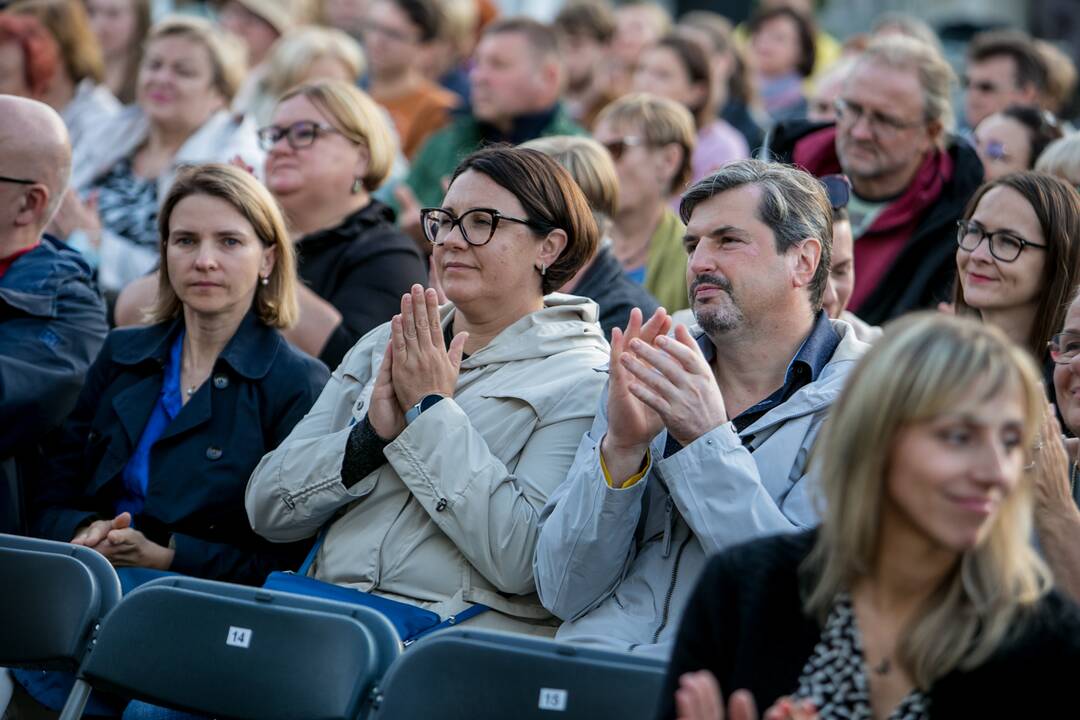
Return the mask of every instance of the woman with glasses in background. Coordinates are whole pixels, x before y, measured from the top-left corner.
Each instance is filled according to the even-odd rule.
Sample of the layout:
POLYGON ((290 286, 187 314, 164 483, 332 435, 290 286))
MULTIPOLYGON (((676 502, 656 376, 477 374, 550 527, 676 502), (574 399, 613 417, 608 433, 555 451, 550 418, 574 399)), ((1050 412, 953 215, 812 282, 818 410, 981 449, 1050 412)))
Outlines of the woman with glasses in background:
POLYGON ((1080 279, 1080 197, 1070 185, 1052 176, 1028 171, 1010 174, 984 184, 976 191, 958 225, 957 279, 953 304, 958 315, 976 316, 999 327, 1015 342, 1044 364, 1048 389, 1052 397, 1051 364, 1046 344, 1062 326, 1068 302, 1080 279))
POLYGON ((983 165, 986 181, 992 181, 1009 173, 1032 169, 1042 153, 1050 143, 1063 137, 1063 131, 1052 114, 1033 106, 1012 105, 1000 112, 992 114, 980 122, 974 131, 976 150, 983 165))
POLYGON ((684 226, 668 203, 690 179, 692 172, 691 160, 696 143, 696 133, 691 113, 678 102, 646 93, 638 93, 624 96, 605 107, 596 118, 593 135, 611 154, 618 177, 620 202, 610 230, 613 253, 627 275, 651 294, 671 313, 689 307, 687 283, 687 254, 683 247, 684 226))
POLYGON ((551 293, 566 283, 595 252, 599 233, 586 199, 569 174, 552 159, 535 150, 497 147, 470 154, 456 169, 441 207, 422 210, 422 229, 433 246, 434 264, 449 304, 439 308, 435 291, 416 285, 400 299, 400 313, 362 338, 334 374, 313 409, 276 451, 267 455, 251 477, 247 492, 248 516, 255 531, 276 543, 308 538, 330 523, 313 565, 315 578, 425 609, 444 619, 480 604, 489 607, 469 624, 552 636, 557 625, 535 596, 532 563, 540 513, 548 496, 565 477, 583 434, 589 429, 607 375, 595 371, 607 362, 608 345, 597 322, 597 306, 588 299, 551 293))
POLYGON ((427 282, 427 270, 414 241, 396 228, 394 211, 371 195, 388 176, 397 149, 384 114, 367 95, 349 83, 332 80, 301 85, 284 94, 279 102, 270 125, 259 130, 260 146, 266 151, 265 182, 282 207, 298 254, 298 272, 303 283, 298 292, 302 320, 285 335, 292 343, 334 368, 362 335, 390 319, 399 306, 400 297, 414 284, 427 282))

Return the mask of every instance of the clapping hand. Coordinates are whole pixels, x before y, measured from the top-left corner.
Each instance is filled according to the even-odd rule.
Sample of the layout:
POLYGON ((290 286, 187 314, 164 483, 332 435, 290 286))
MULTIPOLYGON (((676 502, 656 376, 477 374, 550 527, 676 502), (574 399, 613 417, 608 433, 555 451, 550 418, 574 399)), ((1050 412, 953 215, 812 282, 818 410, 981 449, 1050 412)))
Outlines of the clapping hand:
POLYGON ((391 379, 398 403, 403 412, 427 395, 434 394, 450 397, 454 395, 468 333, 458 333, 446 349, 439 317, 436 291, 413 285, 411 292, 402 297, 400 313, 391 320, 391 348, 389 352, 392 356, 391 379))
POLYGON ((1044 410, 1040 444, 1036 447, 1033 468, 1035 475, 1035 496, 1039 511, 1036 516, 1074 510, 1074 503, 1070 486, 1070 460, 1076 458, 1077 441, 1074 437, 1063 441, 1061 429, 1053 405, 1049 403, 1044 410))
POLYGON ((84 203, 73 189, 69 189, 64 195, 48 227, 48 232, 62 238, 66 238, 77 229, 85 232, 92 246, 97 247, 100 243, 102 226, 97 206, 97 193, 91 193, 84 203))
MULTIPOLYGON (((760 720, 752 694, 744 689, 733 692, 725 710, 720 687, 712 673, 706 670, 683 674, 679 680, 679 687, 675 693, 677 720, 760 720)), ((789 697, 781 697, 765 714, 762 720, 818 720, 818 712, 809 700, 794 700, 789 697)))
POLYGON ((728 420, 725 403, 712 371, 686 326, 680 325, 675 330, 674 338, 666 336, 657 337, 651 345, 642 338, 633 339, 629 346, 630 353, 624 354, 619 358, 621 365, 634 379, 629 385, 630 393, 659 417, 671 436, 684 447, 728 420))

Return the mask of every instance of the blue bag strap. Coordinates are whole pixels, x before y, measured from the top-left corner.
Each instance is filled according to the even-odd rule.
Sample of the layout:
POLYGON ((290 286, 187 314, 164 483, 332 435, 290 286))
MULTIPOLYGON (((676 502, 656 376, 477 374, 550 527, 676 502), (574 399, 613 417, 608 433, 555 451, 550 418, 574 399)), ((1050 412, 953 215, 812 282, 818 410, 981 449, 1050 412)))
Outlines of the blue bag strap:
POLYGON ((457 614, 450 616, 441 622, 416 634, 416 635, 403 643, 407 647, 418 640, 434 632, 448 628, 464 622, 481 613, 491 609, 487 606, 482 604, 475 604, 457 614))
POLYGON ((296 573, 298 575, 302 577, 306 577, 313 563, 318 551, 324 540, 329 528, 329 524, 326 524, 318 533, 316 540, 305 559, 296 573))

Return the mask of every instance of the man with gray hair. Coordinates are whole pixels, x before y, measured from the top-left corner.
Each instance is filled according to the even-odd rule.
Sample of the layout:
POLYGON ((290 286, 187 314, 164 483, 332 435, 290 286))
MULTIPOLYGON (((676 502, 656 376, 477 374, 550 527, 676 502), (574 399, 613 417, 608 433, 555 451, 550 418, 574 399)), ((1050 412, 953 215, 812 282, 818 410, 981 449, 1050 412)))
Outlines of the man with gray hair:
POLYGON ((911 37, 887 36, 875 40, 854 62, 836 101, 836 124, 797 122, 782 124, 774 129, 767 148, 773 159, 798 165, 818 177, 842 172, 851 179, 852 193, 848 207, 855 241, 854 257, 855 283, 849 309, 873 326, 911 310, 933 306, 949 298, 955 274, 956 220, 984 176, 981 164, 971 145, 952 136, 951 91, 955 78, 945 59, 932 47, 911 37))
POLYGON ((29 475, 39 440, 64 419, 73 407, 87 369, 99 351, 107 331, 105 307, 79 254, 44 232, 66 190, 71 166, 71 150, 65 125, 58 114, 43 103, 8 95, 0 95, 0 222, 0 446, 0 532, 19 532, 21 499, 20 476, 29 475))
POLYGON ((807 454, 850 369, 866 348, 846 322, 828 320, 821 306, 828 275, 831 243, 831 207, 823 186, 810 175, 789 166, 748 160, 732 163, 690 188, 682 197, 680 212, 686 226, 689 297, 697 325, 692 332, 680 324, 669 336, 671 320, 661 308, 646 323, 636 309, 625 331, 613 332, 608 384, 591 430, 583 437, 567 479, 550 498, 543 512, 534 568, 539 595, 546 608, 565 621, 556 639, 664 655, 670 651, 681 612, 708 554, 764 534, 807 528, 817 523, 807 465, 807 454))

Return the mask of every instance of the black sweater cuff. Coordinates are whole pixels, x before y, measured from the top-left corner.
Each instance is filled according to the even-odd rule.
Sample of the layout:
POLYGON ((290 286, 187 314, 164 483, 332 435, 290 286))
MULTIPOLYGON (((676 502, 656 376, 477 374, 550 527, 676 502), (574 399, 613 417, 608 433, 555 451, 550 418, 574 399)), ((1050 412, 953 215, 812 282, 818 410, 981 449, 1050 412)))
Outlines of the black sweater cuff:
POLYGON ((382 450, 390 443, 378 436, 366 417, 354 426, 348 437, 341 468, 342 482, 346 488, 350 488, 386 462, 382 450))

